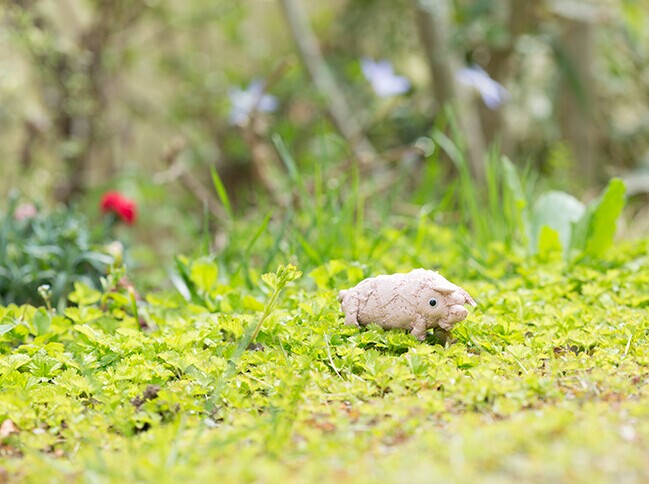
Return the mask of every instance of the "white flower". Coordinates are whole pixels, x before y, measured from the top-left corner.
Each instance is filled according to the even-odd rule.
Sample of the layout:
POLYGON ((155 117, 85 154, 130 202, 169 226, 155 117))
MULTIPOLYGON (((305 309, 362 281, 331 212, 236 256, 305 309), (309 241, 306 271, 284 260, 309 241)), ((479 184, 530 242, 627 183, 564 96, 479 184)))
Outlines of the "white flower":
POLYGON ((380 97, 390 97, 403 94, 410 89, 410 83, 406 77, 394 74, 393 66, 386 60, 376 62, 370 59, 365 58, 360 61, 363 75, 370 83, 375 93, 380 97))
POLYGON ((251 114, 254 110, 267 113, 276 111, 278 103, 276 98, 269 94, 263 93, 264 85, 262 81, 256 80, 251 82, 245 90, 238 88, 229 89, 228 93, 231 103, 231 108, 229 116, 229 120, 231 124, 242 126, 248 123, 251 114))
POLYGON ((509 92, 500 84, 491 78, 487 72, 477 65, 471 65, 473 66, 460 69, 456 74, 457 81, 478 91, 487 107, 492 110, 497 108, 509 99, 509 92))

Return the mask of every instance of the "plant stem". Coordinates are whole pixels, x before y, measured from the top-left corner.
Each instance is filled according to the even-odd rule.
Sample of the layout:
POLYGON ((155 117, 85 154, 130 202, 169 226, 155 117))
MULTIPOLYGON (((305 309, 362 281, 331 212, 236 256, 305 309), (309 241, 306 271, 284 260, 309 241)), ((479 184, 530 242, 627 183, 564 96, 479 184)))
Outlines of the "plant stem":
POLYGON ((130 287, 128 289, 128 293, 131 305, 131 308, 136 321, 139 327, 141 327, 140 322, 139 313, 138 309, 137 302, 134 290, 130 287))
POLYGON ((250 343, 254 342, 255 339, 260 331, 262 326, 264 322, 270 314, 272 310, 276 303, 278 297, 282 289, 283 288, 279 286, 274 289, 274 291, 272 295, 265 307, 262 315, 250 339, 250 343))

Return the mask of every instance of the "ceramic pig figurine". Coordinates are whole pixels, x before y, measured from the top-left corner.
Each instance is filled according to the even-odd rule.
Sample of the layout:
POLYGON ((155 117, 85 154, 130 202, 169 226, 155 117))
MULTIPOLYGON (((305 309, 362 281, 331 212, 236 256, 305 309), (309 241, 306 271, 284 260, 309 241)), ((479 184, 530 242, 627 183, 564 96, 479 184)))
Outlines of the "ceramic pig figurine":
POLYGON ((409 330, 411 334, 420 340, 425 340, 428 329, 441 328, 445 335, 456 323, 465 319, 468 313, 465 304, 476 305, 470 295, 463 289, 452 283, 436 272, 422 269, 416 269, 406 274, 400 273, 389 275, 382 275, 364 280, 351 289, 339 291, 339 299, 345 318, 345 324, 353 326, 367 325, 374 323, 385 329, 399 328, 409 330))

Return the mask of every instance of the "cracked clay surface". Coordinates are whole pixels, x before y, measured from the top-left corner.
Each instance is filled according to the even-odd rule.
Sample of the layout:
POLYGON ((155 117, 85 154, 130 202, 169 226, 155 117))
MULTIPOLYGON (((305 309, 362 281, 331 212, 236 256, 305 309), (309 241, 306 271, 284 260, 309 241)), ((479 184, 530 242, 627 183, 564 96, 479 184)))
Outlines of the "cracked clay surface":
POLYGON ((347 325, 362 326, 374 323, 385 329, 399 328, 408 330, 416 337, 421 340, 425 339, 428 329, 439 328, 447 332, 458 322, 466 318, 468 311, 464 308, 465 304, 475 305, 474 301, 464 289, 452 283, 436 272, 423 269, 416 269, 408 273, 400 273, 389 275, 382 275, 364 280, 351 289, 340 291, 339 298, 347 325))

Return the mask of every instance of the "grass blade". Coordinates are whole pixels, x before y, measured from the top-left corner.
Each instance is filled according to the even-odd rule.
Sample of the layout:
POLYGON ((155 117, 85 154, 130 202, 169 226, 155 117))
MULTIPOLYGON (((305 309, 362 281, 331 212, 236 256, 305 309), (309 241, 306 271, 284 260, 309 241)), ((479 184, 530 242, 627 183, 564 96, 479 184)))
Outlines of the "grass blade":
POLYGON ((229 218, 233 220, 233 213, 230 200, 224 185, 216 169, 212 167, 211 170, 211 174, 213 183, 218 196, 229 218))

